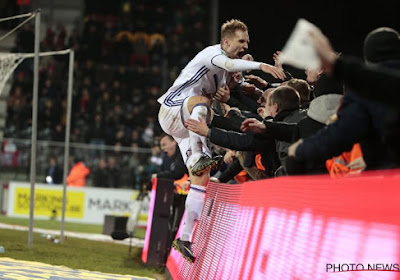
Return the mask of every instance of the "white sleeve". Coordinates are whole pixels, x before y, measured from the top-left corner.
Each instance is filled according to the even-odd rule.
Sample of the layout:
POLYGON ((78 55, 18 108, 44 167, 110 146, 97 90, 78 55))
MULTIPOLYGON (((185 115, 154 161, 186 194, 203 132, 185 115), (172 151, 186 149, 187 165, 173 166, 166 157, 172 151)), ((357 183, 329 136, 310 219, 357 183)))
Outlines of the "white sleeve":
POLYGON ((250 61, 241 59, 232 59, 223 54, 222 54, 214 56, 211 60, 211 63, 216 66, 220 68, 222 68, 229 72, 234 72, 252 70, 259 70, 260 68, 261 62, 250 61))

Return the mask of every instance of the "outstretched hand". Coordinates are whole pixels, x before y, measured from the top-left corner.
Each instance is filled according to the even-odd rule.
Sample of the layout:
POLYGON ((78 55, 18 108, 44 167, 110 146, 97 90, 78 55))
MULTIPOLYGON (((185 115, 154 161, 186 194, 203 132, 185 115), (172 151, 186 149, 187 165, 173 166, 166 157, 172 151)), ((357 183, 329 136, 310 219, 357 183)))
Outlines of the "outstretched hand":
POLYGON ((257 87, 263 89, 261 88, 266 88, 268 86, 268 82, 265 81, 265 80, 258 76, 251 74, 252 75, 248 75, 244 76, 246 82, 253 84, 257 87))
POLYGON ((282 64, 279 60, 279 56, 283 53, 280 51, 276 51, 273 55, 273 59, 275 63, 275 66, 278 67, 278 68, 283 70, 283 68, 282 64))
POLYGON ((218 88, 216 93, 215 98, 216 99, 221 102, 224 103, 228 102, 230 98, 230 90, 228 86, 229 85, 226 85, 223 87, 218 88))
POLYGON ((274 77, 278 79, 284 80, 286 77, 285 73, 284 73, 283 69, 281 69, 277 67, 264 63, 262 63, 260 67, 263 72, 270 74, 274 77))
POLYGON ((210 177, 209 180, 210 182, 219 183, 220 183, 219 179, 215 177, 210 177))
POLYGON ((303 143, 303 141, 304 140, 300 139, 294 143, 293 144, 289 146, 288 151, 288 155, 291 157, 295 157, 296 153, 296 151, 297 147, 303 143))
POLYGON ((266 131, 266 127, 264 123, 257 120, 258 119, 252 118, 248 118, 243 121, 241 125, 241 130, 245 132, 247 131, 251 131, 261 133, 266 131))
POLYGON ((364 170, 367 166, 363 158, 364 157, 361 157, 354 160, 350 163, 346 165, 346 167, 352 170, 357 170, 359 169, 364 170))
POLYGON ((236 72, 232 73, 232 75, 230 81, 229 79, 228 85, 229 89, 232 89, 237 86, 239 81, 240 81, 242 76, 241 72, 236 72))
POLYGON ((320 58, 322 67, 321 68, 325 70, 327 73, 331 73, 333 65, 337 59, 337 55, 333 49, 327 37, 319 30, 310 30, 309 33, 311 39, 315 50, 320 58))
POLYGON ((207 136, 209 129, 205 121, 201 120, 198 121, 194 119, 188 119, 185 123, 185 125, 189 130, 194 132, 199 135, 203 136, 207 136))

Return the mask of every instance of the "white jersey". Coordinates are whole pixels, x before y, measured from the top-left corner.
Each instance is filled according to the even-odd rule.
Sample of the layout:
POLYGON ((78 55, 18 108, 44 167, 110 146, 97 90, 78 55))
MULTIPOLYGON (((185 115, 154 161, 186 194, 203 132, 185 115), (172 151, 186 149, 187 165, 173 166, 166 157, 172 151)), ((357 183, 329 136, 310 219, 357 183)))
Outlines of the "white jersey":
POLYGON ((176 106, 181 106, 186 98, 190 96, 197 96, 201 95, 208 96, 213 96, 217 91, 219 87, 223 87, 228 83, 231 76, 228 72, 233 72, 247 70, 259 69, 260 63, 256 62, 246 61, 238 59, 231 59, 227 57, 219 44, 207 47, 201 51, 187 64, 173 84, 164 95, 159 98, 158 102, 169 107, 176 106))

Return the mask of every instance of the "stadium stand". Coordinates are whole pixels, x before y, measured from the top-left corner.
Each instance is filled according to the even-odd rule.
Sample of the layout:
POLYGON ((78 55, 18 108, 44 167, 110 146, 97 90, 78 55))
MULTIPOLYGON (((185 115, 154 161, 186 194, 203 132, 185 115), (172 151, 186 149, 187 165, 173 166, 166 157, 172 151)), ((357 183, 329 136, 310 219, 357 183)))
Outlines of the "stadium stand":
MULTIPOLYGON (((118 156, 117 164, 122 174, 119 187, 140 189, 143 183, 147 182, 156 167, 149 162, 154 141, 161 133, 157 118, 158 106, 157 99, 177 74, 182 65, 186 63, 192 52, 204 46, 207 40, 206 34, 197 34, 198 40, 191 46, 192 34, 206 24, 207 1, 164 1, 160 2, 136 1, 135 6, 123 5, 113 13, 94 10, 87 6, 82 18, 74 21, 74 25, 69 21, 67 26, 60 23, 47 24, 41 43, 41 51, 71 48, 75 51, 74 90, 72 113, 72 124, 70 141, 79 145, 71 150, 71 157, 84 157, 85 162, 91 169, 95 169, 101 157, 118 156), (174 10, 174 17, 167 16, 166 11, 174 10), (150 16, 153 20, 151 25, 145 23, 150 16), (131 159, 133 151, 138 160, 131 159)), ((48 57, 40 60, 40 69, 38 131, 39 144, 43 141, 58 142, 64 140, 67 83, 63 75, 67 70, 68 64, 65 57, 48 57)), ((7 103, 7 111, 4 137, 18 142, 20 169, 24 169, 24 158, 29 150, 29 145, 23 141, 31 136, 32 60, 25 60, 14 73, 7 103)), ((17 34, 12 52, 32 52, 34 35, 32 25, 27 24, 17 34)), ((48 144, 56 147, 40 150, 38 161, 38 174, 45 174, 48 157, 61 149, 55 144, 48 144)), ((49 18, 49 13, 45 13, 44 19, 49 18)), ((94 181, 89 177, 89 184, 94 181)))

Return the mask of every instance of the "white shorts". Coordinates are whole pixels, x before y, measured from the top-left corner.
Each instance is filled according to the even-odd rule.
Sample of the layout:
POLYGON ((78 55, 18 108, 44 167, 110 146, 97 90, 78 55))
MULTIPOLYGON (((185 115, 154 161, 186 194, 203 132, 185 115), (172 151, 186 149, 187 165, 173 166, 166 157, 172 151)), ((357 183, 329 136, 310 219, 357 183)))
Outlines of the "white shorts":
MULTIPOLYGON (((184 122, 190 118, 190 115, 187 104, 189 98, 186 98, 182 105, 183 106, 174 106, 170 107, 162 104, 159 111, 158 118, 160 125, 164 132, 170 135, 174 138, 178 145, 180 149, 185 165, 191 154, 191 148, 190 143, 189 130, 184 126, 184 122)), ((209 148, 203 146, 203 153, 211 154, 209 148)))

